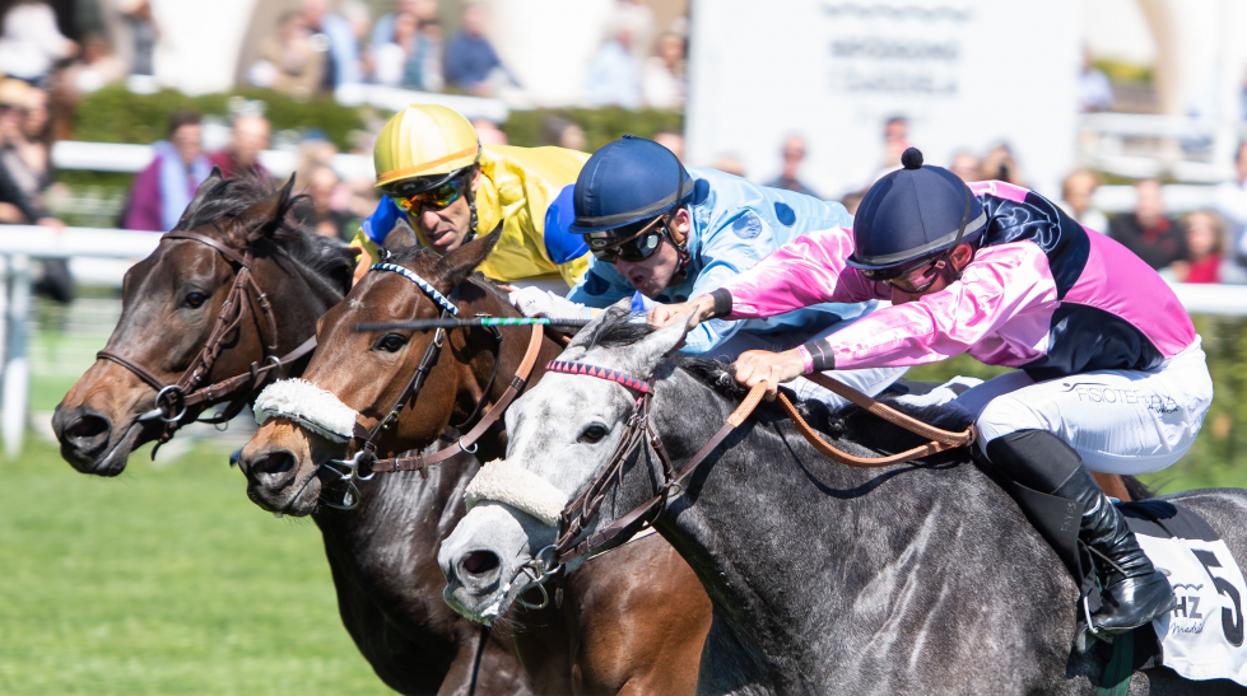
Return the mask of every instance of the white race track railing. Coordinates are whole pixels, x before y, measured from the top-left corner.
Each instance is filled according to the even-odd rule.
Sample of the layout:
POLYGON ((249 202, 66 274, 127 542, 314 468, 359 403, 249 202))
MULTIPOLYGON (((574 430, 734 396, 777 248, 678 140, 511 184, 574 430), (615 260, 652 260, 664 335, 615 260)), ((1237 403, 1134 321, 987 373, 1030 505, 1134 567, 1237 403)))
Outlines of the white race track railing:
MULTIPOLYGON (((0 313, 4 315, 3 332, 0 343, 3 348, 3 386, 0 392, 0 430, 6 452, 12 457, 20 452, 26 423, 29 385, 28 342, 27 328, 31 302, 31 259, 74 258, 116 259, 136 261, 152 253, 161 236, 151 232, 88 228, 69 228, 58 234, 38 226, 0 225, 0 313)), ((1247 316, 1247 286, 1175 284, 1174 288, 1179 298, 1191 313, 1230 316, 1247 316)), ((122 279, 118 276, 110 280, 118 287, 122 279)))

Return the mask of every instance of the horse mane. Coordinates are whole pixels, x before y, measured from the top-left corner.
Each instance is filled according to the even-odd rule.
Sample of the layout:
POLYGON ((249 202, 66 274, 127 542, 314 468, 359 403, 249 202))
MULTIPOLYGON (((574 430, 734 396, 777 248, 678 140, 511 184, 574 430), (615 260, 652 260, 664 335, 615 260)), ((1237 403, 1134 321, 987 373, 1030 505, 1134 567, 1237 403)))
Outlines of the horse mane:
MULTIPOLYGON (((340 296, 350 290, 351 276, 354 266, 354 254, 345 243, 315 233, 305 221, 310 217, 310 202, 306 195, 297 195, 289 198, 278 212, 279 223, 266 233, 265 238, 284 249, 292 258, 310 270, 317 278, 328 280, 340 296)), ((272 197, 275 192, 265 179, 252 175, 243 175, 232 178, 225 178, 204 184, 211 187, 185 214, 175 230, 188 230, 206 226, 219 227, 224 223, 239 222, 251 207, 272 197)))

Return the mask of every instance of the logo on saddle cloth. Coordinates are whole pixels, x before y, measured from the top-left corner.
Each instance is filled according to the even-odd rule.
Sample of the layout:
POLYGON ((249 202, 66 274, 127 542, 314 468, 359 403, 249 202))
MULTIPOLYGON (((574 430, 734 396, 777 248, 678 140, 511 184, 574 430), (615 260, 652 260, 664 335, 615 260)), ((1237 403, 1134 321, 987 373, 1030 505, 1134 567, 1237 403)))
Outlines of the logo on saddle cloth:
POLYGON ((1227 546, 1203 519, 1191 511, 1159 499, 1121 505, 1121 509, 1145 553, 1168 578, 1175 594, 1176 606, 1171 612, 1152 622, 1160 643, 1160 662, 1185 677, 1196 680, 1229 679, 1247 687, 1247 648, 1244 644, 1243 606, 1247 591, 1242 572, 1227 546))

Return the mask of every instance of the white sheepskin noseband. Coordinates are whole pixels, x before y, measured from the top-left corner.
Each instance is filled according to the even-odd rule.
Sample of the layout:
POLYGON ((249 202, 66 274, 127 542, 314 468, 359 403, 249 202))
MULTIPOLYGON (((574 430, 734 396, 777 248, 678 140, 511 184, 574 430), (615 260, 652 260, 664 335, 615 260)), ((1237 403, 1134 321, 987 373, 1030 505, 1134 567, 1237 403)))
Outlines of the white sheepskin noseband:
POLYGON ((338 442, 346 442, 354 432, 357 412, 342 402, 333 394, 305 380, 295 378, 278 381, 265 388, 256 399, 253 409, 257 423, 261 425, 273 418, 278 417, 290 419, 326 438, 338 442))
POLYGON ((529 514, 547 525, 557 527, 560 515, 568 500, 569 496, 539 476, 517 465, 508 463, 504 460, 495 460, 485 464, 469 484, 465 492, 466 505, 469 510, 480 502, 495 502, 505 504, 529 514))

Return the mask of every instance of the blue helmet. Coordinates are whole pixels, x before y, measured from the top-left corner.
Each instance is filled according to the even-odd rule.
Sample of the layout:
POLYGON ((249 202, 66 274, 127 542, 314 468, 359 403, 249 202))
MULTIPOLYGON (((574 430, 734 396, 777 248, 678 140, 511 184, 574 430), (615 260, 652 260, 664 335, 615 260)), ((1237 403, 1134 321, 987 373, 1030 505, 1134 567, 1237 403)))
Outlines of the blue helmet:
POLYGON ((644 221, 648 221, 674 209, 693 196, 694 181, 675 154, 657 142, 628 134, 598 149, 584 165, 576 181, 574 192, 575 219, 570 228, 571 232, 584 235, 606 233, 644 221))
POLYGON ((855 251, 847 261, 850 266, 869 272, 882 273, 903 268, 951 249, 960 243, 978 238, 986 228, 986 214, 979 200, 961 179, 942 167, 924 165, 921 151, 911 147, 902 154, 903 168, 888 174, 872 185, 863 198, 854 219, 853 228, 855 251))

